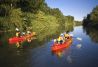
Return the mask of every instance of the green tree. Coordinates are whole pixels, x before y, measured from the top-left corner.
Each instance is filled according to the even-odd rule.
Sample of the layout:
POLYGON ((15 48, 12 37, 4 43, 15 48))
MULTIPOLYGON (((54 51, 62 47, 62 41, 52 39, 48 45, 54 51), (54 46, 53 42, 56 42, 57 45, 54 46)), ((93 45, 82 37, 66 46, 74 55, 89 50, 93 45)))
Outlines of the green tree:
POLYGON ((88 13, 87 16, 87 17, 83 19, 83 26, 90 26, 97 27, 98 25, 98 6, 96 6, 89 15, 88 13))
POLYGON ((0 5, 0 16, 3 17, 8 16, 9 15, 10 7, 6 5, 0 5))
POLYGON ((98 6, 96 6, 92 11, 90 15, 91 15, 91 18, 90 19, 94 22, 98 23, 98 6))
POLYGON ((14 28, 15 30, 15 27, 21 28, 22 29, 23 24, 24 26, 23 22, 21 9, 17 8, 19 9, 11 9, 10 11, 9 22, 8 22, 11 26, 10 25, 11 28, 10 29, 14 28))
POLYGON ((25 13, 25 11, 30 12, 36 13, 42 6, 44 2, 44 0, 19 0, 21 1, 17 2, 17 6, 21 8, 23 12, 24 11, 25 13))

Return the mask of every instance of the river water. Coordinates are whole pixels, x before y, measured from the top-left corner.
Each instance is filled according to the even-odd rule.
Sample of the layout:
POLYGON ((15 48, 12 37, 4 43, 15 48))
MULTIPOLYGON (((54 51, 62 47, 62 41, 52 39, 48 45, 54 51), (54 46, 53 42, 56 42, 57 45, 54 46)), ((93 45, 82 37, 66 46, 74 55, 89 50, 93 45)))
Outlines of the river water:
MULTIPOLYGON (((0 67, 98 67, 98 44, 96 38, 97 40, 97 34, 98 32, 95 32, 91 33, 90 30, 84 30, 82 26, 77 26, 79 27, 74 27, 74 30, 69 33, 74 35, 72 44, 67 48, 57 53, 52 53, 50 48, 53 43, 53 41, 51 40, 47 42, 44 42, 43 45, 32 48, 25 48, 21 49, 15 48, 15 46, 10 45, 10 47, 7 43, 3 43, 3 38, 0 43, 1 44, 0 51, 0 67), (76 38, 81 38, 81 40, 80 40, 76 38), (6 45, 7 46, 2 46, 2 45, 6 45)), ((25 43, 27 44, 34 45, 36 44, 32 42, 33 43, 25 43)), ((40 45, 40 43, 35 43, 38 45, 40 45)))

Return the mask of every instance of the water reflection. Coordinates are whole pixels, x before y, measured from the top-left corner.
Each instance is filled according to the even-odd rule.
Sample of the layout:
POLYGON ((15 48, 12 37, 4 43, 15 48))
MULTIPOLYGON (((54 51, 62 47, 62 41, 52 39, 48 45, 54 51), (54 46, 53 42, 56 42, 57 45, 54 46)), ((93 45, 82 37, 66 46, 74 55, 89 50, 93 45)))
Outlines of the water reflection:
POLYGON ((76 46, 79 50, 82 46, 82 44, 77 44, 76 46))
POLYGON ((64 49, 60 49, 60 50, 50 52, 52 53, 52 55, 58 56, 56 57, 61 58, 62 57, 64 53, 64 49))
POLYGON ((67 61, 68 63, 72 63, 73 61, 71 56, 69 56, 71 55, 67 56, 67 61))
MULTIPOLYGON (((3 34, 0 34, 3 36, 0 36, 0 38, 1 44, 5 47, 1 49, 0 50, 0 60, 1 66, 6 67, 39 67, 37 66, 42 67, 56 67, 51 65, 55 63, 54 62, 52 62, 56 60, 53 60, 53 56, 56 56, 58 58, 64 58, 62 57, 67 56, 69 53, 69 47, 68 49, 64 49, 55 53, 54 52, 52 56, 51 57, 50 47, 45 46, 45 42, 46 43, 53 39, 58 37, 60 34, 61 33, 67 31, 72 31, 73 29, 73 27, 69 26, 70 27, 69 29, 66 25, 66 30, 64 27, 62 30, 58 29, 51 30, 45 29, 40 32, 41 33, 37 33, 38 35, 37 34, 37 39, 30 42, 31 43, 25 42, 20 42, 18 43, 24 46, 24 48, 20 49, 16 48, 16 45, 15 44, 11 45, 8 43, 8 39, 11 37, 15 36, 15 33, 11 32, 7 32, 3 34), (24 49, 25 48, 27 49, 24 49), (3 63, 5 64, 2 64, 3 63)), ((66 61, 67 59, 70 64, 71 61, 71 57, 68 56, 68 59, 65 57, 66 59, 66 61)), ((59 64, 54 64, 57 65, 59 64)), ((56 62, 58 62, 57 60, 56 62)))
POLYGON ((63 57, 63 56, 68 54, 69 52, 69 45, 68 47, 61 49, 55 51, 51 51, 52 55, 54 55, 58 57, 59 58, 63 57))
POLYGON ((87 35, 89 35, 92 41, 96 43, 98 43, 98 29, 90 27, 85 27, 83 28, 87 35))
POLYGON ((2 45, 2 41, 0 41, 0 48, 2 45))
POLYGON ((57 59, 60 59, 67 62, 68 64, 72 64, 73 63, 73 59, 71 55, 71 51, 70 47, 69 47, 55 51, 50 52, 53 54, 51 55, 57 57, 57 59))
MULTIPOLYGON (((82 37, 83 39, 82 41, 78 40, 75 38, 74 37, 73 42, 71 46, 65 49, 59 50, 61 51, 53 52, 52 54, 50 47, 52 43, 53 45, 53 42, 48 41, 51 40, 53 38, 55 38, 59 36, 56 34, 52 36, 51 34, 51 36, 47 35, 47 36, 43 41, 39 41, 37 38, 37 40, 33 40, 31 43, 25 42, 24 41, 23 45, 30 45, 30 48, 32 49, 18 49, 12 46, 10 47, 4 48, 0 48, 0 62, 2 67, 97 67, 98 63, 97 60, 98 62, 98 52, 97 54, 98 49, 98 45, 92 45, 96 43, 94 43, 90 40, 88 36, 83 33, 82 27, 76 27, 72 33, 73 33, 75 37, 82 37)), ((8 44, 4 42, 6 39, 6 38, 7 37, 3 38, 0 41, 3 42, 3 46, 4 44, 8 45, 8 44), (5 40, 2 40, 4 39, 5 39, 5 40)))

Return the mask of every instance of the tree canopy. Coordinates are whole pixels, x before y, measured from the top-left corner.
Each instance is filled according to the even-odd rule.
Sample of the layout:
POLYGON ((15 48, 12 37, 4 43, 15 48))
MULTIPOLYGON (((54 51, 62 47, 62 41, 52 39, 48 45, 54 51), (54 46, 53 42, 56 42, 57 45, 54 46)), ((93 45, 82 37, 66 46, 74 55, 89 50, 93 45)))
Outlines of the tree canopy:
POLYGON ((84 18, 83 23, 84 26, 91 26, 95 27, 93 26, 97 27, 98 23, 98 6, 96 6, 89 15, 88 13, 87 15, 88 16, 84 18))
POLYGON ((31 27, 33 31, 34 29, 36 32, 36 29, 38 33, 42 27, 43 29, 44 27, 48 29, 54 30, 54 28, 57 29, 59 28, 60 29, 66 28, 64 27, 70 24, 73 25, 74 17, 70 16, 64 16, 62 12, 57 8, 50 8, 47 4, 46 2, 45 4, 45 0, 0 0, 0 27, 1 27, 0 29, 5 30, 14 30, 16 26, 17 27, 21 29, 21 30, 28 29, 26 28, 31 27))

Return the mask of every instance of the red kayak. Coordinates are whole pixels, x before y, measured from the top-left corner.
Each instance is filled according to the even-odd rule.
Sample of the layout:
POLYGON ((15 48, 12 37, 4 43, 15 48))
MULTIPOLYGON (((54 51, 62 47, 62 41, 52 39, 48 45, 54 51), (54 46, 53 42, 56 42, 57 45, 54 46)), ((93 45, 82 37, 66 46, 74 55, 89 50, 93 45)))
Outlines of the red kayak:
POLYGON ((13 44, 17 42, 23 42, 25 39, 25 37, 11 37, 13 38, 9 38, 9 44, 13 44))
POLYGON ((52 47, 51 45, 51 50, 54 51, 55 51, 66 48, 70 46, 72 42, 72 37, 71 36, 62 44, 54 43, 52 47))
POLYGON ((15 37, 9 38, 9 44, 13 44, 18 42, 22 42, 32 37, 34 35, 32 33, 30 34, 18 37, 15 37))

